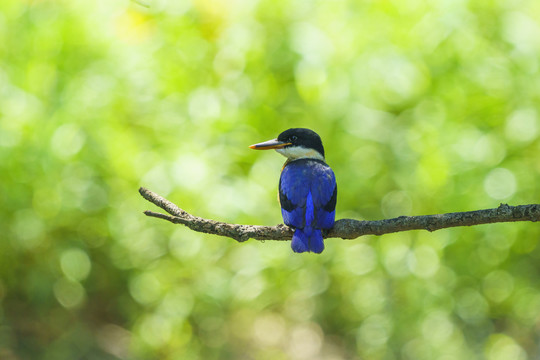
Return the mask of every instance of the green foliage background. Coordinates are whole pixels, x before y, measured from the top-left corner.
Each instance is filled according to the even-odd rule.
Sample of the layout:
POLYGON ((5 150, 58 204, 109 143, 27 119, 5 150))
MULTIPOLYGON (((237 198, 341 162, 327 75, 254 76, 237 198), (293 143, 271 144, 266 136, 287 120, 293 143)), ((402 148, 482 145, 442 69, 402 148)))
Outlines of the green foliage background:
POLYGON ((499 224, 429 232, 410 232, 345 241, 329 238, 323 255, 293 254, 287 242, 250 242, 239 244, 231 239, 205 236, 141 214, 152 206, 137 195, 138 186, 146 186, 197 215, 229 222, 272 225, 282 222, 275 193, 283 158, 273 152, 254 152, 247 145, 272 138, 289 127, 309 127, 320 133, 340 187, 336 217, 375 219, 496 207, 500 203, 539 203, 540 2, 534 0, 422 1, 148 0, 148 8, 136 2, 100 0, 0 1, 0 341, 0 359, 526 359, 540 357, 540 228, 534 223, 499 224))

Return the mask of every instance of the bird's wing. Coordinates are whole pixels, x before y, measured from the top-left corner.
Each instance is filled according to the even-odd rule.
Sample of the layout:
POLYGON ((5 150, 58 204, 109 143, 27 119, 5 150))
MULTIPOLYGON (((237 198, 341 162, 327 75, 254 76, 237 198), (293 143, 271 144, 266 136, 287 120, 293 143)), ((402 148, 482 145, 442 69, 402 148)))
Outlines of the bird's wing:
POLYGON ((281 174, 279 186, 279 195, 283 219, 285 224, 291 226, 298 228, 303 228, 305 224, 305 211, 307 195, 310 187, 305 185, 310 181, 311 175, 309 169, 291 163, 285 166, 281 174))
POLYGON ((328 229, 333 227, 335 218, 335 210, 337 199, 337 186, 335 176, 331 168, 325 164, 321 164, 319 163, 313 167, 313 176, 311 184, 311 189, 315 210, 316 208, 315 218, 316 228, 328 229))

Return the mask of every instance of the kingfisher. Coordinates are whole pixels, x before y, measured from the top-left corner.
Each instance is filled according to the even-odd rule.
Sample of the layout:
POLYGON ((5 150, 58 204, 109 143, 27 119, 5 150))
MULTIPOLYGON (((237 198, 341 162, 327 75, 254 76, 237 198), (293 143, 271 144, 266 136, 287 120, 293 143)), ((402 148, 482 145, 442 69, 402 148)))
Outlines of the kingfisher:
POLYGON ((324 250, 324 246, 322 230, 331 229, 335 221, 335 210, 337 198, 337 186, 334 173, 325 160, 325 153, 320 136, 314 131, 304 128, 291 128, 281 133, 277 138, 250 146, 251 149, 262 150, 274 149, 287 158, 282 170, 279 183, 279 198, 282 216, 285 224, 295 229, 292 239, 292 250, 298 253, 309 252, 320 253, 324 250))

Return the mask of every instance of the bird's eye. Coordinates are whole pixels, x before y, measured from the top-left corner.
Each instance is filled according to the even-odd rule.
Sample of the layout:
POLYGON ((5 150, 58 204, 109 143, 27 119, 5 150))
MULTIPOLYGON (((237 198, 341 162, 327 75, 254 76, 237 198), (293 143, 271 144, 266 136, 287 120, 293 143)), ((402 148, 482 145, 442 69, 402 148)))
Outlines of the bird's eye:
POLYGON ((292 136, 288 139, 292 142, 296 141, 297 140, 297 136, 294 135, 292 136))

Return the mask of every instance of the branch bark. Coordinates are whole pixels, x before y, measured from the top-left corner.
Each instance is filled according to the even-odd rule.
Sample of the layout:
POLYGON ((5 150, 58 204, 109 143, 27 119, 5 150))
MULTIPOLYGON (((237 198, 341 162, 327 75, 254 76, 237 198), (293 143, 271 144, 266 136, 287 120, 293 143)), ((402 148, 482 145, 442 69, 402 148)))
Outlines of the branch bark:
MULTIPOLYGON (((512 206, 501 203, 499 207, 490 209, 462 212, 417 216, 401 216, 396 218, 372 221, 364 221, 352 219, 341 219, 336 221, 333 228, 324 234, 324 238, 332 238, 353 239, 366 235, 378 235, 413 230, 427 230, 431 232, 440 229, 463 226, 471 226, 492 223, 527 221, 535 222, 540 220, 540 204, 535 204, 512 206)), ((146 188, 140 187, 139 192, 144 198, 166 211, 170 215, 151 211, 144 211, 145 215, 166 220, 176 224, 182 224, 195 231, 222 236, 230 237, 240 242, 246 241, 251 238, 258 240, 291 240, 294 230, 283 224, 272 226, 246 225, 224 223, 191 215, 173 203, 146 188)))

